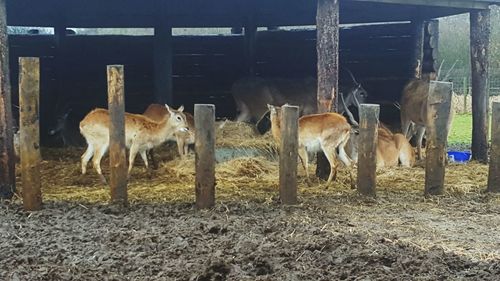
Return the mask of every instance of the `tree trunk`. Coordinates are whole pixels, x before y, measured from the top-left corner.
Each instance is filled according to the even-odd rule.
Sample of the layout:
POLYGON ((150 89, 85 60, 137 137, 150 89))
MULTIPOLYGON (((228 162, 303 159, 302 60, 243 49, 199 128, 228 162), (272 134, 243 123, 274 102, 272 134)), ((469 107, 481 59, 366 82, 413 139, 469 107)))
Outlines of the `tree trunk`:
POLYGON ((470 12, 470 37, 472 84, 472 107, 473 121, 472 144, 472 158, 486 164, 488 160, 488 105, 488 81, 490 28, 490 9, 470 12))
POLYGON ((13 145, 13 126, 11 102, 11 96, 9 68, 9 57, 6 14, 6 7, 5 0, 0 0, 0 198, 9 199, 13 197, 15 190, 15 159, 13 145))
MULTIPOLYGON (((339 0, 318 0, 316 21, 317 29, 317 70, 318 84, 317 91, 318 113, 337 111, 338 99, 337 100, 338 86, 338 75, 339 65, 338 61, 339 39, 339 0)), ((325 155, 321 152, 317 154, 317 164, 316 175, 322 179, 327 179, 330 172, 330 167, 325 155)))
POLYGON ((125 111, 124 88, 124 69, 123 65, 109 65, 107 68, 108 90, 108 104, 110 120, 109 135, 110 185, 111 203, 123 206, 128 205, 127 180, 127 164, 126 155, 125 132, 125 111))

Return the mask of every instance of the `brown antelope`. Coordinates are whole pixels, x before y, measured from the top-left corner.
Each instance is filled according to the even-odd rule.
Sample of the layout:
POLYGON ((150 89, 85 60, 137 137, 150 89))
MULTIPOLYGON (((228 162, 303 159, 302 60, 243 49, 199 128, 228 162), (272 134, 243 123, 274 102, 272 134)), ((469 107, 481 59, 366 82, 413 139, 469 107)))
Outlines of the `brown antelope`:
MULTIPOLYGON (((413 136, 409 133, 412 122, 416 126, 417 136, 417 155, 418 159, 422 159, 422 150, 421 152, 422 142, 426 130, 427 108, 427 102, 430 84, 430 81, 437 79, 433 72, 420 79, 413 79, 408 82, 404 88, 401 100, 400 108, 402 132, 409 140, 413 136)), ((447 127, 446 129, 449 131, 451 123, 454 113, 452 109, 451 109, 447 127)))
MULTIPOLYGON (((148 163, 146 155, 146 151, 161 144, 172 137, 176 131, 187 131, 186 117, 183 112, 183 105, 177 110, 171 109, 168 105, 164 105, 170 114, 165 116, 161 121, 157 122, 139 114, 125 113, 125 143, 127 148, 129 148, 129 164, 128 171, 129 175, 138 152, 148 168, 148 163)), ((93 155, 93 164, 102 181, 106 182, 101 170, 100 163, 103 156, 107 151, 109 146, 109 133, 110 119, 108 110, 99 108, 88 113, 80 123, 80 131, 86 140, 88 146, 86 151, 82 156, 82 174, 86 174, 86 167, 89 160, 93 155)))
MULTIPOLYGON (((317 80, 312 78, 295 79, 273 78, 247 77, 236 81, 232 86, 231 92, 236 104, 238 113, 236 120, 242 122, 256 122, 268 111, 267 104, 271 104, 280 106, 286 103, 300 105, 300 115, 309 115, 317 112, 317 80)), ((359 104, 364 102, 367 96, 367 92, 356 80, 354 76, 349 70, 341 68, 342 75, 339 87, 341 96, 345 103, 339 103, 338 113, 342 114, 348 110, 347 106, 352 106, 359 107, 359 104)))
MULTIPOLYGON (((194 144, 195 140, 195 136, 194 134, 195 130, 194 119, 193 115, 187 112, 184 112, 186 119, 188 127, 188 131, 178 131, 174 133, 175 141, 176 139, 179 155, 182 157, 188 154, 189 146, 190 144, 194 144)), ((159 121, 163 119, 169 112, 166 107, 159 104, 150 104, 145 111, 143 115, 155 121, 159 121)), ((152 151, 149 152, 152 154, 152 151)))
MULTIPOLYGON (((379 125, 378 131, 378 135, 376 151, 377 164, 377 168, 385 167, 396 166, 400 163, 403 167, 412 167, 415 163, 415 151, 405 136, 399 133, 393 134, 388 128, 381 124, 379 125)), ((356 162, 358 158, 358 152, 357 148, 358 144, 358 135, 351 131, 351 136, 347 145, 347 150, 351 159, 356 162)))
MULTIPOLYGON (((316 152, 323 151, 329 162, 331 168, 327 183, 328 185, 336 175, 337 172, 335 163, 336 157, 336 149, 339 148, 339 158, 347 167, 351 168, 351 161, 347 155, 344 148, 349 138, 351 127, 344 116, 336 113, 325 113, 321 114, 306 115, 299 118, 299 145, 298 154, 306 173, 307 178, 309 181, 308 160, 308 152, 316 152)), ((268 105, 270 113, 271 125, 271 131, 276 142, 280 143, 281 137, 281 107, 268 105)), ((352 170, 350 168, 351 186, 354 186, 354 182, 352 170)))

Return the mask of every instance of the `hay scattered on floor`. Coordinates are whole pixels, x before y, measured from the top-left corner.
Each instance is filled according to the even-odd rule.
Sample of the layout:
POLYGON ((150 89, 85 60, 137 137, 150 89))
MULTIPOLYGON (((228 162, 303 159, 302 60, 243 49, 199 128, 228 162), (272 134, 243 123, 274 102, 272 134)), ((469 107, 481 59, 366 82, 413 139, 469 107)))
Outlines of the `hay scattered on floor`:
MULTIPOLYGON (((44 151, 44 155, 48 160, 42 162, 42 177, 43 195, 45 200, 63 200, 89 202, 105 202, 109 200, 109 189, 102 184, 90 164, 87 175, 81 175, 79 157, 84 148, 72 149, 52 149, 44 151)), ((216 168, 217 196, 218 200, 228 201, 249 200, 262 202, 271 200, 277 196, 278 191, 279 171, 278 162, 261 157, 254 158, 239 158, 218 164, 216 168)), ((177 202, 192 202, 194 198, 194 183, 195 179, 194 164, 194 155, 190 154, 187 158, 181 159, 177 157, 172 160, 163 162, 157 170, 146 169, 139 158, 132 172, 129 187, 130 201, 177 202)), ((410 168, 395 167, 382 169, 377 172, 378 194, 389 193, 396 193, 403 201, 406 196, 420 198, 423 192, 425 170, 420 167, 410 168)), ((446 180, 447 195, 458 196, 474 193, 481 193, 486 186, 488 170, 487 166, 473 162, 467 165, 459 164, 452 164, 447 167, 446 180)), ((298 165, 298 182, 301 196, 330 196, 334 194, 356 194, 350 187, 349 173, 346 168, 340 166, 337 180, 328 187, 314 176, 315 172, 315 166, 311 165, 310 170, 311 178, 309 183, 305 176, 305 172, 302 167, 298 165)), ((102 160, 102 167, 106 177, 109 178, 108 157, 102 160)), ((164 149, 160 151, 160 158, 170 158, 169 153, 164 149)))

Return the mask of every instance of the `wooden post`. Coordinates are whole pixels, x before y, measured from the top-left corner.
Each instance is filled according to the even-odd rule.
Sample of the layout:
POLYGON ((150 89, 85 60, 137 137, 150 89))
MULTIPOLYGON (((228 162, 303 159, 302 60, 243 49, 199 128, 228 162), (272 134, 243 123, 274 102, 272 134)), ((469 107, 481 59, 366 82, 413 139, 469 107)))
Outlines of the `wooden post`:
POLYGON ((424 55, 422 63, 422 73, 437 73, 440 65, 439 58, 439 20, 429 20, 424 23, 425 28, 424 37, 424 55))
POLYGON ((111 203, 114 203, 125 206, 128 204, 127 184, 127 167, 125 139, 125 117, 124 84, 124 69, 123 65, 109 65, 107 68, 108 90, 108 104, 110 119, 110 125, 109 129, 110 143, 109 149, 110 153, 110 181, 111 203))
POLYGON ((65 52, 66 30, 66 25, 64 24, 64 20, 60 19, 54 27, 54 35, 56 51, 56 55, 54 60, 55 66, 55 93, 51 93, 56 97, 51 97, 55 102, 51 104, 53 115, 54 113, 54 119, 56 118, 58 113, 65 105, 64 103, 68 102, 66 95, 64 82, 65 80, 65 74, 67 70, 65 67, 65 61, 66 57, 65 52))
MULTIPOLYGON (((318 83, 317 92, 318 112, 321 113, 333 111, 337 111, 338 99, 337 100, 338 86, 338 78, 339 64, 338 60, 339 46, 339 0, 318 0, 316 21, 317 29, 317 67, 318 83)), ((330 172, 329 163, 323 153, 317 153, 317 165, 316 174, 319 178, 327 180, 330 172)))
POLYGON ((417 20, 412 21, 413 35, 413 42, 412 63, 410 73, 410 77, 417 78, 421 77, 424 54, 423 52, 424 50, 424 21, 420 19, 415 19, 417 20))
MULTIPOLYGON (((173 54, 172 45, 172 28, 166 19, 166 14, 158 20, 158 24, 154 27, 154 89, 155 101, 160 104, 167 104, 171 105, 173 101, 172 63, 173 54)), ((160 1, 164 3, 168 1, 160 1)), ((160 14, 165 14, 167 13, 161 13, 160 10, 160 14)))
POLYGON ((367 196, 376 196, 376 171, 377 159, 376 154, 378 135, 379 118, 380 106, 375 104, 361 104, 360 109, 360 122, 358 148, 358 155, 357 188, 360 193, 367 196))
POLYGON ((20 145, 21 167, 22 191, 23 203, 25 211, 32 211, 41 210, 42 204, 40 165, 41 160, 40 149, 39 118, 40 64, 38 58, 19 58, 20 67, 19 78, 19 94, 20 116, 20 145))
POLYGON ((463 90, 464 102, 463 113, 467 113, 467 100, 469 87, 468 86, 468 81, 467 77, 464 77, 463 82, 463 90))
POLYGON ((209 208, 215 205, 215 106, 210 104, 195 104, 194 112, 195 124, 195 168, 196 174, 195 183, 196 207, 200 209, 209 208))
POLYGON ((298 148, 298 130, 299 106, 292 106, 286 105, 282 107, 281 122, 281 138, 279 164, 279 175, 280 197, 282 204, 297 204, 297 170, 298 148))
POLYGON ((11 199, 15 192, 15 160, 13 144, 13 122, 11 102, 11 95, 9 67, 9 49, 7 31, 6 8, 5 0, 0 0, 0 199, 11 199))
POLYGON ((239 26, 235 26, 231 28, 231 34, 243 34, 243 27, 239 26))
POLYGON ((245 49, 245 53, 246 65, 248 73, 251 77, 255 75, 256 55, 256 43, 257 27, 252 17, 251 16, 244 28, 245 49))
POLYGON ((489 65, 490 22, 490 9, 485 10, 475 11, 470 11, 470 43, 471 57, 472 111, 473 125, 472 140, 472 158, 486 164, 488 160, 488 87, 489 65))
POLYGON ((494 102, 492 108, 492 120, 491 143, 489 169, 488 184, 487 191, 492 192, 500 193, 500 102, 494 102))
POLYGON ((429 88, 427 107, 426 133, 428 138, 426 148, 426 161, 425 184, 425 195, 439 195, 444 193, 444 185, 446 150, 448 131, 448 123, 450 116, 452 89, 452 83, 446 82, 431 81, 429 88))

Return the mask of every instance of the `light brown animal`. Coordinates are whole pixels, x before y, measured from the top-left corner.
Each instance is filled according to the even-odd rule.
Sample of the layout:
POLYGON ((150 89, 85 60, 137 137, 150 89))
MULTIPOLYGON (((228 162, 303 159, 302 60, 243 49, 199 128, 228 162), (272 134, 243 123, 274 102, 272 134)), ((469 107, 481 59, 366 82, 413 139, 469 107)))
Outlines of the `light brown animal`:
MULTIPOLYGON (((378 129, 378 135, 376 152, 377 164, 377 168, 396 166, 400 164, 405 167, 412 167, 415 163, 415 151, 405 136, 399 133, 393 134, 388 128, 381 124, 378 129)), ((358 143, 359 137, 357 133, 351 131, 351 136, 346 148, 351 159, 356 162, 358 158, 358 143)))
MULTIPOLYGON (((435 79, 435 75, 431 73, 426 75, 421 79, 411 79, 404 88, 400 105, 400 112, 402 129, 402 133, 409 139, 413 136, 410 132, 410 127, 412 123, 416 126, 417 144, 417 155, 418 159, 422 159, 422 141, 425 133, 426 127, 427 112, 428 106, 427 102, 430 85, 431 80, 435 79)), ((449 131, 454 114, 453 110, 451 109, 446 130, 449 131)))
MULTIPOLYGON (((328 184, 336 177, 337 169, 335 164, 336 156, 336 149, 339 148, 339 158, 347 167, 351 168, 351 161, 347 155, 344 148, 349 138, 351 127, 344 116, 336 113, 325 113, 321 114, 316 114, 301 116, 298 121, 299 125, 299 147, 298 151, 299 157, 304 168, 309 181, 308 160, 308 153, 323 151, 328 160, 331 168, 327 183, 328 184)), ((271 129, 273 136, 276 142, 280 143, 281 137, 281 107, 268 105, 270 111, 271 129)), ((352 170, 350 168, 351 186, 354 186, 354 182, 352 170)))
MULTIPOLYGON (((177 111, 165 105, 170 114, 158 122, 152 120, 142 115, 125 113, 125 143, 127 148, 129 148, 129 162, 128 173, 130 174, 137 153, 140 154, 146 166, 148 166, 146 151, 163 143, 168 139, 172 138, 174 133, 178 131, 186 131, 187 127, 186 118, 183 112, 182 105, 177 111)), ((102 181, 106 182, 101 170, 100 163, 103 156, 107 151, 109 146, 109 133, 110 119, 108 110, 98 108, 88 113, 80 123, 80 131, 86 140, 88 146, 81 158, 82 174, 86 174, 86 167, 89 160, 93 155, 93 164, 102 181)))
MULTIPOLYGON (((188 127, 188 131, 178 131, 174 133, 174 136, 177 144, 179 155, 182 157, 188 154, 190 144, 194 144, 195 140, 195 130, 194 119, 193 115, 187 112, 184 112, 186 119, 188 127)), ((153 120, 158 121, 162 120, 169 112, 166 107, 159 104, 150 104, 144 112, 143 115, 153 120)), ((150 151, 151 157, 152 155, 152 151, 150 151)))

